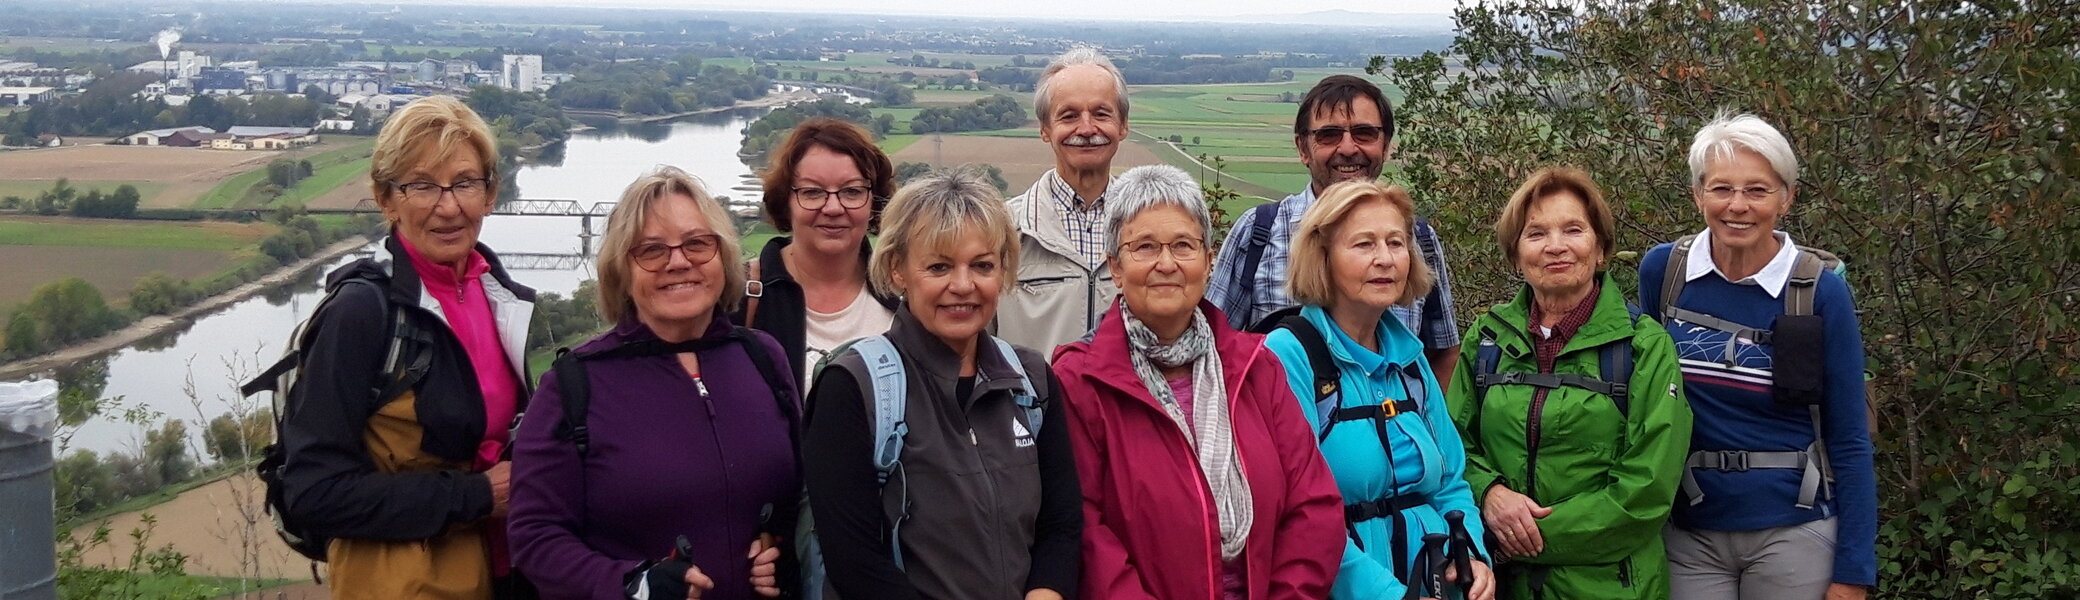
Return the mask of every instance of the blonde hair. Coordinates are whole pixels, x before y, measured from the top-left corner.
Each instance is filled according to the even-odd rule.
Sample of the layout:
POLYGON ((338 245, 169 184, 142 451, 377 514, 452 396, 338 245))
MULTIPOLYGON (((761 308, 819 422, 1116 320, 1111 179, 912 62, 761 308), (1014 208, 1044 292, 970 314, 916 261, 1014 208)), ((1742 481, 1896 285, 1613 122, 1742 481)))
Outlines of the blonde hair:
POLYGON ((1495 224, 1496 240, 1509 264, 1515 266, 1519 259, 1517 244, 1528 221, 1530 210, 1537 200, 1560 193, 1570 193, 1581 199, 1585 214, 1598 243, 1602 258, 1607 260, 1614 250, 1615 240, 1614 216, 1600 188, 1584 170, 1570 167, 1547 167, 1534 172, 1512 195, 1495 224))
POLYGON ((372 197, 379 206, 387 206, 394 193, 394 183, 423 165, 444 163, 465 146, 476 150, 482 163, 482 176, 489 181, 487 202, 495 202, 500 181, 498 170, 499 160, 495 138, 486 122, 464 103, 451 96, 435 96, 410 102, 392 114, 378 136, 373 150, 370 177, 372 197))
POLYGON ((1350 181, 1331 185, 1304 215, 1293 238, 1289 263, 1288 292, 1298 303, 1327 307, 1337 298, 1329 256, 1336 231, 1355 209, 1367 203, 1376 202, 1392 208, 1401 214, 1408 252, 1407 281, 1397 305, 1408 306, 1428 294, 1433 284, 1433 276, 1415 239, 1415 222, 1413 201, 1404 188, 1367 181, 1350 181))
POLYGON ((949 171, 938 171, 916 178, 896 191, 883 215, 881 244, 875 247, 869 264, 869 278, 875 289, 886 295, 903 295, 893 274, 906 263, 913 248, 936 250, 954 247, 964 236, 978 233, 995 242, 1000 272, 1005 274, 1000 283, 1002 290, 1009 291, 1018 278, 1018 234, 1001 197, 976 169, 965 166, 949 171))
POLYGON ((717 312, 734 311, 741 297, 746 277, 734 221, 722 205, 709 194, 697 178, 676 167, 660 166, 627 186, 610 215, 596 260, 598 311, 607 323, 617 323, 634 313, 634 304, 627 288, 632 279, 634 266, 628 254, 648 222, 651 210, 658 203, 679 196, 690 197, 718 239, 718 256, 711 260, 720 261, 724 279, 717 305, 717 312))

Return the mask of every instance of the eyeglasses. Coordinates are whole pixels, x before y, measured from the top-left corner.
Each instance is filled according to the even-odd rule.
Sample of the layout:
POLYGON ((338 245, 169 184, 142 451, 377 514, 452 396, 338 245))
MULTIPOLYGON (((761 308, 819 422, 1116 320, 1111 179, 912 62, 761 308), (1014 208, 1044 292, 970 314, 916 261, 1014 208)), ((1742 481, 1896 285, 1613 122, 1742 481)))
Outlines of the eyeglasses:
POLYGON ((1770 188, 1759 186, 1751 186, 1738 188, 1727 185, 1719 185, 1704 189, 1705 195, 1714 200, 1723 201, 1728 200, 1737 195, 1751 201, 1761 201, 1771 197, 1779 191, 1774 188, 1770 188))
POLYGON ((406 202, 420 206, 430 206, 438 203, 443 194, 452 193, 458 201, 466 203, 482 201, 489 194, 490 180, 486 178, 472 178, 457 181, 450 185, 444 186, 426 181, 417 181, 406 183, 391 182, 392 187, 401 192, 406 202))
POLYGON ((1182 238, 1171 242, 1162 243, 1151 240, 1141 240, 1124 244, 1120 247, 1124 254, 1135 261, 1145 263, 1154 261, 1165 251, 1174 259, 1180 261, 1196 260, 1201 256, 1204 249, 1202 240, 1195 238, 1182 238))
POLYGON ((873 196, 871 188, 863 186, 848 186, 835 190, 812 187, 800 187, 792 189, 793 198, 798 206, 805 210, 816 211, 823 209, 831 197, 837 197, 841 207, 850 210, 866 206, 873 196))
POLYGON ((1385 127, 1370 125, 1356 125, 1347 128, 1338 126, 1324 127, 1310 130, 1309 134, 1316 145, 1327 146, 1340 144, 1347 132, 1358 144, 1371 144, 1379 141, 1385 135, 1385 127))
POLYGON ((716 234, 703 234, 687 237, 679 244, 667 244, 660 242, 650 242, 638 244, 629 250, 628 256, 636 266, 650 272, 659 272, 668 267, 673 250, 678 250, 692 265, 700 265, 714 259, 719 254, 720 236, 716 234))

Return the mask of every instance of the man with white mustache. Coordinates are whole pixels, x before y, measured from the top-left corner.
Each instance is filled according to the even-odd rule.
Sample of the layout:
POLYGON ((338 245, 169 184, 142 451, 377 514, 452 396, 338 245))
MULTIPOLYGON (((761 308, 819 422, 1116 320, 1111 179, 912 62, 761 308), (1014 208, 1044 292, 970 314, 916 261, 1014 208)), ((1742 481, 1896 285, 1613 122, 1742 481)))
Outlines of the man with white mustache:
POLYGON ((1017 286, 1001 300, 996 322, 998 336, 1019 345, 1046 351, 1077 339, 1091 330, 1118 291, 1104 265, 1104 197, 1111 180, 1111 163, 1126 135, 1128 105, 1124 78, 1110 60, 1091 48, 1076 48, 1056 57, 1042 73, 1035 88, 1035 111, 1042 139, 1053 149, 1056 166, 1007 205, 1020 234, 1020 256, 1017 286))
MULTIPOLYGON (((1391 104, 1374 83, 1352 75, 1335 75, 1323 79, 1302 98, 1294 128, 1296 148, 1311 177, 1311 187, 1275 203, 1259 206, 1236 217, 1218 256, 1206 295, 1227 317, 1232 327, 1262 332, 1275 323, 1272 314, 1298 305, 1286 288, 1290 242, 1304 214, 1326 187, 1347 180, 1377 180, 1392 152, 1394 127, 1391 104)), ((1418 214, 1413 237, 1436 280, 1429 294, 1407 307, 1395 305, 1388 310, 1423 341, 1426 358, 1441 385, 1450 382, 1457 363, 1460 332, 1454 318, 1450 277, 1440 241, 1434 229, 1418 214)))

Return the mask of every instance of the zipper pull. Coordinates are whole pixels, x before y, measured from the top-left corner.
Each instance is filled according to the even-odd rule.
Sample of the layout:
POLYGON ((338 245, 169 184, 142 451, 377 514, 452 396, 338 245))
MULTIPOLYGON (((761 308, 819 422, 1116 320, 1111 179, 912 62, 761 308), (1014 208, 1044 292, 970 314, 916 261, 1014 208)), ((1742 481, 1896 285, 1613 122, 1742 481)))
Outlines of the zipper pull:
POLYGON ((709 396, 709 391, 700 375, 696 375, 692 378, 701 397, 705 398, 709 396))
POLYGON ((975 432, 971 426, 968 431, 969 437, 971 442, 971 446, 979 446, 979 441, 975 432))

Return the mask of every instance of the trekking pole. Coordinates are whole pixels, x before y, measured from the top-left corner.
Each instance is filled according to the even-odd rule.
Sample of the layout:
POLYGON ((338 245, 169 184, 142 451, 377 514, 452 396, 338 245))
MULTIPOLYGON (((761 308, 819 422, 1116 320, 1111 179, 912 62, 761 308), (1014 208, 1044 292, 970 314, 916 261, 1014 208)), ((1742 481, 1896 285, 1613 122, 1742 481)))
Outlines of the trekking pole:
POLYGON ((1465 514, 1457 509, 1443 514, 1450 532, 1449 551, 1452 563, 1457 572, 1462 593, 1469 596, 1474 583, 1474 576, 1471 568, 1473 549, 1473 541, 1470 532, 1465 526, 1465 514))
POLYGON ((1445 584, 1443 577, 1450 558, 1446 555, 1446 545, 1450 536, 1442 533, 1432 533, 1422 536, 1423 545, 1417 559, 1421 585, 1424 590, 1424 598, 1444 598, 1445 584))

